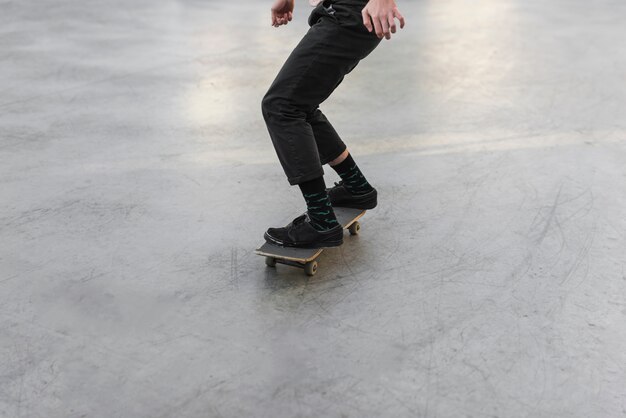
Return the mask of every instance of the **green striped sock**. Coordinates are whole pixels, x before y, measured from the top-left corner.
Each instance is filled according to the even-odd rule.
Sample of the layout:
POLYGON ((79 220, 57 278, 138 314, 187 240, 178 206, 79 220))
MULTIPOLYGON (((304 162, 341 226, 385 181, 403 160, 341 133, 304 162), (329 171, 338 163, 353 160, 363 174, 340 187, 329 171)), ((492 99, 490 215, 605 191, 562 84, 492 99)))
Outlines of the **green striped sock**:
POLYGON ((331 229, 339 225, 329 199, 323 177, 319 178, 299 184, 302 193, 307 205, 307 210, 312 226, 319 231, 323 231, 331 229))
POLYGON ((332 167, 339 175, 342 179, 344 185, 349 192, 355 195, 365 194, 373 190, 372 186, 367 181, 353 159, 351 155, 347 155, 349 156, 341 163, 332 167))

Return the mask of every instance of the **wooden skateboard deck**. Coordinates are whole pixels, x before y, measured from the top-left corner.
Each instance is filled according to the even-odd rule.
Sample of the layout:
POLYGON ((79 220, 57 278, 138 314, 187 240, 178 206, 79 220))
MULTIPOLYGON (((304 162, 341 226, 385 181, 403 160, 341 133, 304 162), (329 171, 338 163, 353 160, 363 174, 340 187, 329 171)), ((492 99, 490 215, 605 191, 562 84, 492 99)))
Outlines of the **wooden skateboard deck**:
MULTIPOLYGON (((312 276, 317 272, 318 265, 316 260, 325 248, 314 248, 310 249, 302 248, 284 247, 265 242, 265 243, 255 250, 255 254, 266 257, 266 264, 271 267, 275 267, 277 263, 303 268, 307 275, 312 276)), ((348 229, 351 235, 357 235, 361 229, 358 220, 365 214, 366 210, 336 207, 338 208, 333 208, 338 221, 342 225, 344 229, 348 229)))

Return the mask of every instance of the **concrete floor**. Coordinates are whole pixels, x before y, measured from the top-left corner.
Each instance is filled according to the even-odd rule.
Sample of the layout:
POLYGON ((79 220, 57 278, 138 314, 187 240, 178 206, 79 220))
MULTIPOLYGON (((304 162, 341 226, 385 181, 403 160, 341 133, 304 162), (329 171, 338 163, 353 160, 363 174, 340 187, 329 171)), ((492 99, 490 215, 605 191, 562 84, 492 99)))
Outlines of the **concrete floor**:
POLYGON ((0 417, 626 417, 626 158, 626 2, 619 0, 564 0, 398 1, 409 26, 358 67, 323 107, 380 193, 380 206, 364 217, 362 235, 321 256, 319 274, 312 279, 289 267, 268 268, 254 252, 267 226, 284 224, 304 209, 297 188, 289 188, 273 151, 260 114, 260 100, 287 55, 306 30, 307 2, 299 0, 294 24, 276 31, 268 23, 270 1, 92 1, 63 0, 47 3, 25 0, 0 3, 0 417))

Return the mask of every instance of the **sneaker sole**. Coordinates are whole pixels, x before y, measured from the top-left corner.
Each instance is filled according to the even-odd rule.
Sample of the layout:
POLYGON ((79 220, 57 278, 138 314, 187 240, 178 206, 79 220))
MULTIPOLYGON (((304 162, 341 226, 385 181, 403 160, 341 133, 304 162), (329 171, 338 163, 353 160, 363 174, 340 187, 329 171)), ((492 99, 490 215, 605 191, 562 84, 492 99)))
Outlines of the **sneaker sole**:
POLYGON ((334 202, 331 197, 331 205, 334 207, 353 208, 351 209, 369 210, 374 209, 377 205, 377 200, 371 201, 358 201, 354 200, 341 202, 334 202))
POLYGON ((353 203, 335 203, 331 202, 332 207, 342 208, 346 208, 362 210, 371 210, 377 207, 377 204, 371 205, 361 205, 353 203))
POLYGON ((312 249, 338 247, 343 244, 343 238, 338 241, 325 241, 317 243, 297 244, 299 243, 288 244, 276 239, 265 232, 264 237, 267 242, 271 244, 283 247, 293 248, 312 249))

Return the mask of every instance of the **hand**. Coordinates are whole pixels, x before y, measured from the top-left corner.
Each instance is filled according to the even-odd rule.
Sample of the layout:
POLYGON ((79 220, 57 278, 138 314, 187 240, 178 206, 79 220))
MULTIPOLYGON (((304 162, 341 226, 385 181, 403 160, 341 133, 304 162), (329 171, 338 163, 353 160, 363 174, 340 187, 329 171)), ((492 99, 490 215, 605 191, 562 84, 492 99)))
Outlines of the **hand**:
POLYGON ((400 28, 404 28, 405 24, 404 18, 400 13, 396 5, 394 0, 370 0, 366 6, 362 11, 363 22, 369 32, 375 31, 376 35, 381 39, 384 37, 389 40, 392 33, 396 33, 396 28, 397 30, 395 19, 398 19, 400 23, 400 28))
POLYGON ((272 26, 277 27, 288 24, 288 22, 292 20, 293 16, 294 4, 295 0, 275 0, 275 1, 271 9, 272 22, 272 26))

